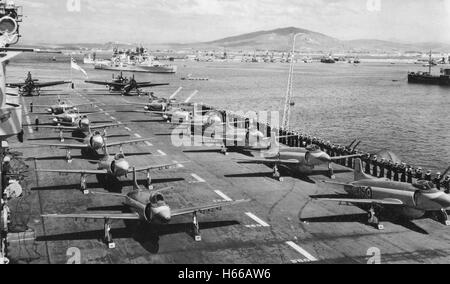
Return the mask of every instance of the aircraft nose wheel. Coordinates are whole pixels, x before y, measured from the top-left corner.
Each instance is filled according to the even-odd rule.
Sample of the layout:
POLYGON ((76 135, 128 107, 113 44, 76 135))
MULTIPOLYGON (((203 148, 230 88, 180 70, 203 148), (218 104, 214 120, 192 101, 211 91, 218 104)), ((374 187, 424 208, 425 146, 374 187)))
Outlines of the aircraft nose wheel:
POLYGON ((332 163, 329 163, 328 168, 329 175, 330 179, 334 180, 335 178, 336 180, 336 177, 334 173, 334 170, 331 164, 332 163))
POLYGON ((148 190, 153 190, 154 188, 152 184, 152 180, 151 176, 150 171, 147 171, 147 186, 148 190))
POLYGON ((200 230, 197 215, 197 213, 194 213, 193 216, 193 229, 194 237, 196 242, 200 242, 202 239, 200 234, 200 230))
POLYGON ((379 223, 379 218, 377 213, 374 207, 371 207, 368 213, 368 223, 376 228, 376 229, 380 230, 384 230, 384 226, 379 223))
POLYGON ((276 165, 273 170, 273 178, 278 181, 281 182, 283 181, 283 178, 282 178, 278 168, 276 165))
POLYGON ((89 194, 89 190, 87 188, 87 184, 86 175, 82 174, 84 175, 81 175, 80 184, 80 188, 84 195, 85 195, 89 194))
POLYGON ((117 247, 116 246, 113 240, 112 235, 110 231, 111 231, 111 223, 109 219, 105 219, 104 230, 104 241, 108 246, 109 249, 113 249, 117 247))

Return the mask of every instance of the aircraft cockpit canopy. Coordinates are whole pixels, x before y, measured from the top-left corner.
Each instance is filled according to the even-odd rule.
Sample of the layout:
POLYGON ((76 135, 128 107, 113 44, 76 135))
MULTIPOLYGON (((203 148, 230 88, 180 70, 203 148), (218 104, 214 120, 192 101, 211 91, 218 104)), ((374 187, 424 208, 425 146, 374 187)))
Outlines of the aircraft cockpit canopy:
POLYGON ((314 152, 321 151, 320 147, 316 145, 313 144, 313 145, 308 146, 306 149, 310 152, 314 152))
POLYGON ((159 204, 164 203, 164 198, 162 194, 158 193, 159 194, 155 194, 150 197, 150 202, 153 204, 159 204))
POLYGON ((420 190, 425 191, 429 191, 435 188, 435 184, 429 181, 425 181, 421 180, 423 181, 418 181, 412 185, 420 190))
POLYGON ((119 160, 125 159, 125 155, 120 153, 115 155, 115 159, 116 161, 119 160))

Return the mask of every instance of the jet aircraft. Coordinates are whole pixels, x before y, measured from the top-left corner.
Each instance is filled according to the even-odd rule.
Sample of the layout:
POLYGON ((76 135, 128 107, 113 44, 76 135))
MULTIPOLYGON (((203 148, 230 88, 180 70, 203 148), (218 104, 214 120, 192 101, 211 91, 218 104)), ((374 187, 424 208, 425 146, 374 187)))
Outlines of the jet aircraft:
POLYGON ((150 225, 168 225, 174 217, 188 215, 192 215, 192 222, 195 241, 201 241, 200 229, 198 219, 198 214, 203 214, 218 211, 225 207, 233 206, 249 202, 249 200, 226 201, 192 207, 172 210, 167 203, 163 195, 163 191, 171 189, 148 190, 141 188, 137 183, 136 174, 137 170, 132 168, 133 176, 133 191, 127 194, 97 193, 92 193, 96 195, 105 195, 118 197, 124 199, 124 209, 130 210, 133 213, 112 213, 94 214, 90 213, 66 214, 56 214, 42 215, 43 218, 83 219, 104 220, 104 241, 111 250, 116 247, 111 234, 111 222, 116 220, 133 221, 137 221, 143 224, 150 225))
MULTIPOLYGON (((80 186, 81 190, 84 194, 88 194, 90 192, 87 190, 86 177, 88 175, 106 175, 110 177, 118 178, 125 177, 133 171, 128 161, 123 153, 116 154, 115 156, 111 156, 108 152, 108 146, 106 145, 103 149, 105 153, 105 157, 98 161, 90 161, 98 164, 96 170, 85 169, 75 170, 63 170, 41 169, 35 171, 40 172, 67 174, 81 174, 80 186)), ((151 187, 151 180, 150 171, 159 170, 165 170, 174 168, 178 168, 182 163, 172 163, 168 164, 152 165, 135 168, 135 171, 140 172, 147 172, 147 184, 150 189, 151 187)))
POLYGON ((362 155, 354 155, 331 157, 326 153, 320 150, 319 146, 312 145, 307 148, 288 148, 280 147, 278 139, 274 133, 272 133, 270 145, 269 149, 260 153, 263 158, 261 159, 255 159, 237 160, 241 163, 258 164, 264 164, 273 167, 273 178, 282 181, 279 169, 280 166, 285 167, 301 174, 311 174, 314 168, 327 163, 330 175, 330 178, 335 179, 335 178, 332 166, 333 161, 337 161, 343 159, 356 157, 360 157, 362 155))
MULTIPOLYGON (((436 189, 435 185, 431 182, 425 181, 419 181, 413 184, 392 181, 384 178, 375 178, 364 173, 361 160, 356 158, 356 166, 354 178, 354 182, 347 184, 334 183, 326 182, 332 184, 343 185, 349 198, 317 198, 317 200, 335 202, 356 205, 367 206, 369 214, 368 223, 381 231, 385 227, 379 223, 379 216, 382 211, 388 211, 411 220, 424 217, 426 213, 438 213, 442 218, 443 222, 446 226, 450 226, 450 222, 447 212, 450 208, 450 195, 436 189)), ((450 170, 450 167, 446 172, 450 170)))

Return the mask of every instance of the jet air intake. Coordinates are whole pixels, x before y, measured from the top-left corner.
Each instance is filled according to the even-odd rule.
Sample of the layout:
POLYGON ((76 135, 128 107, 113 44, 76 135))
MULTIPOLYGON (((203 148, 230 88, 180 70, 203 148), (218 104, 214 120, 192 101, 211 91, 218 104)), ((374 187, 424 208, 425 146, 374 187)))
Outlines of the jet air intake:
POLYGON ((16 20, 8 16, 7 16, 0 19, 0 34, 2 35, 6 33, 10 35, 16 34, 18 30, 18 25, 16 20))

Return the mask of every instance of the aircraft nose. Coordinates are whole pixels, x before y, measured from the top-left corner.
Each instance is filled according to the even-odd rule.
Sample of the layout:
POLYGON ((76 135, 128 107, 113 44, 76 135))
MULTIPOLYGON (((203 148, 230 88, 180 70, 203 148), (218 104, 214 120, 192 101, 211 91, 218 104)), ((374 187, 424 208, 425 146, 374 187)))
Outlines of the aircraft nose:
POLYGON ((98 150, 102 148, 104 144, 104 141, 102 137, 100 136, 94 136, 92 143, 92 147, 96 150, 98 150))
POLYGON ((48 113, 53 113, 53 109, 50 108, 48 109, 47 110, 48 113))
POLYGON ((310 153, 308 159, 311 164, 315 164, 318 165, 322 164, 329 163, 331 162, 331 158, 327 153, 323 152, 319 152, 315 153, 310 153))
POLYGON ((443 209, 450 210, 450 195, 443 193, 435 200, 435 201, 442 206, 443 209))
POLYGON ((126 161, 121 161, 116 163, 116 173, 119 177, 127 175, 130 168, 130 166, 128 162, 126 161))
POLYGON ((163 224, 166 224, 170 222, 171 220, 171 211, 169 207, 167 206, 162 206, 164 207, 160 207, 155 210, 154 214, 158 217, 163 224))
POLYGON ((82 128, 86 129, 87 128, 89 127, 90 123, 89 119, 84 118, 84 119, 81 120, 81 124, 82 128))

